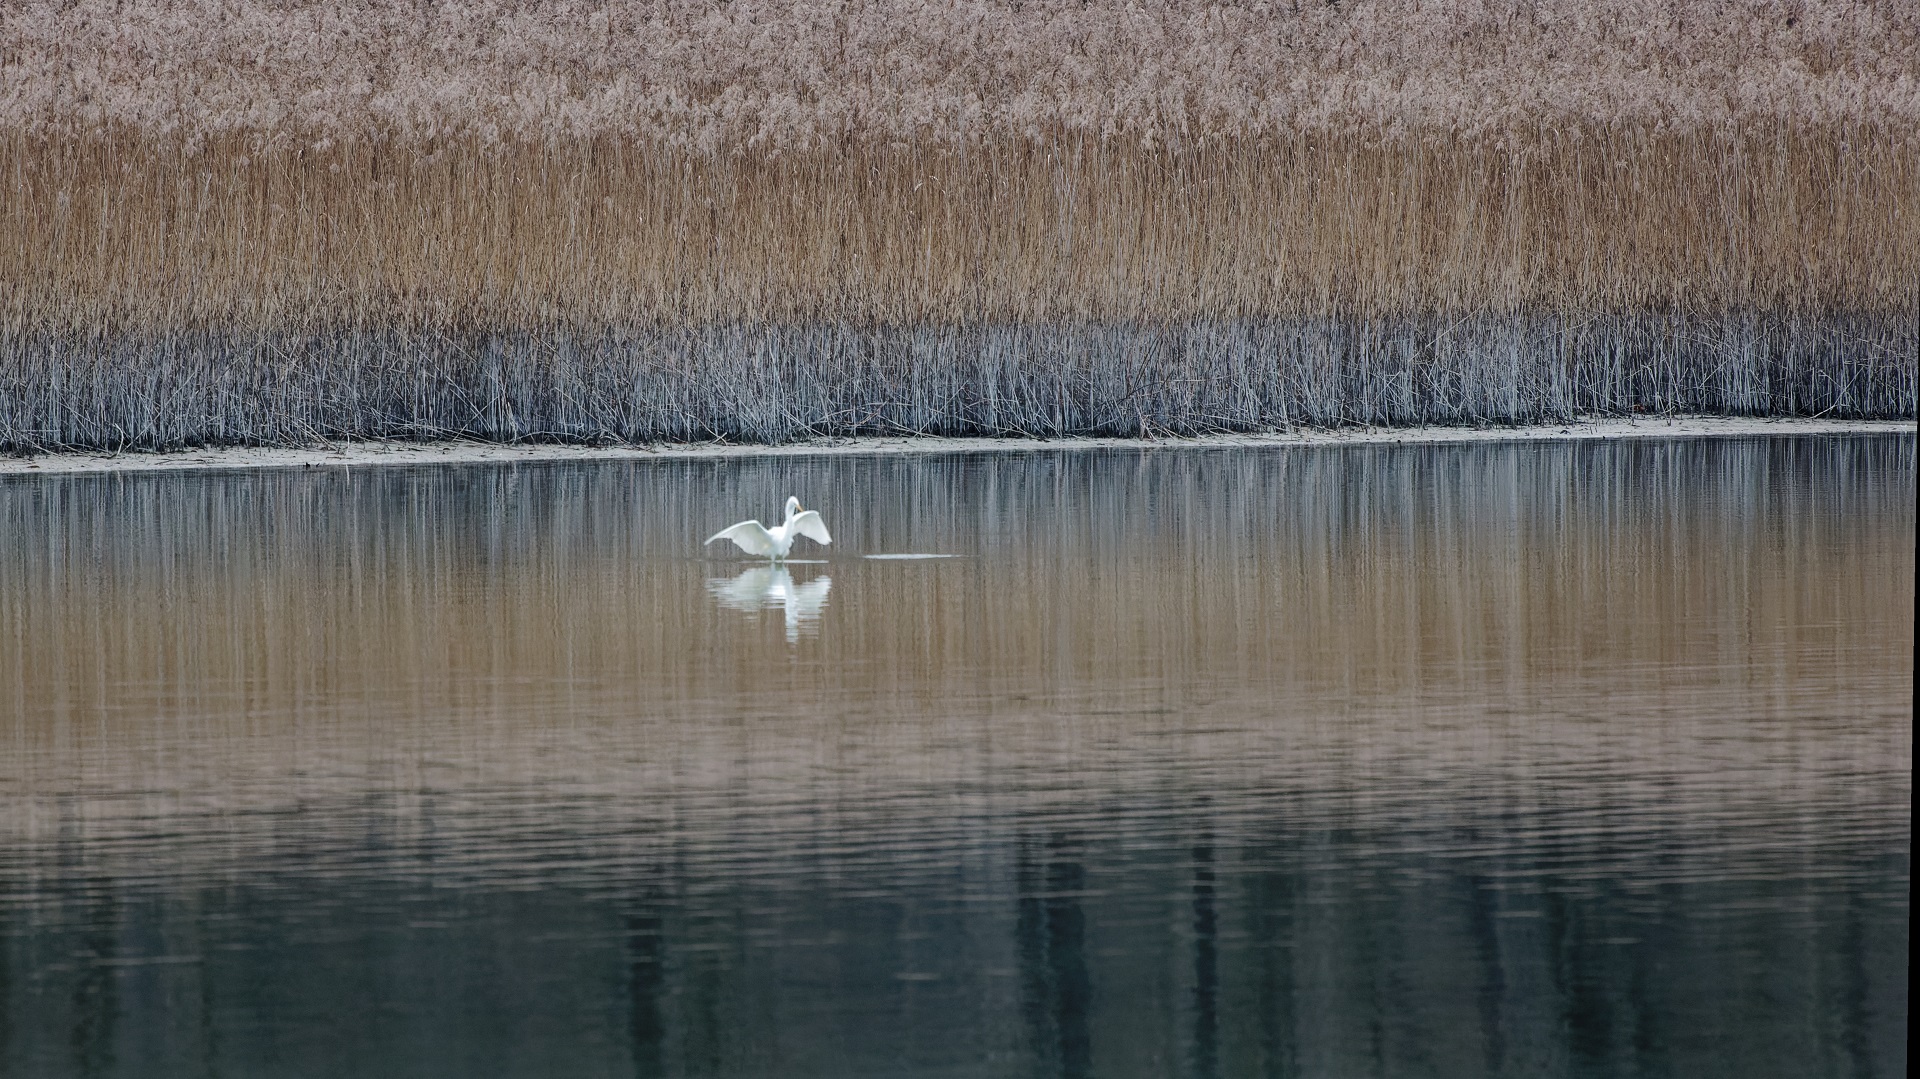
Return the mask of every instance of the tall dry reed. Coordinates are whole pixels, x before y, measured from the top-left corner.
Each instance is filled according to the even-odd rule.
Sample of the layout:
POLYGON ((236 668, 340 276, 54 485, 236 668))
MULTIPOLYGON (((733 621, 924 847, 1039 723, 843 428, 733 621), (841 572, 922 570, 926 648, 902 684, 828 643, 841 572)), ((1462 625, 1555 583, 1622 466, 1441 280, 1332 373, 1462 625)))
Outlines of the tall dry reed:
POLYGON ((854 431, 1153 432, 1308 423, 1509 420, 1640 409, 1912 415, 1920 280, 1920 14, 1900 3, 1430 3, 1310 5, 1043 3, 270 4, 139 1, 4 8, 0 18, 0 167, 12 192, 0 214, 0 445, 146 445, 355 436, 776 439, 854 431))

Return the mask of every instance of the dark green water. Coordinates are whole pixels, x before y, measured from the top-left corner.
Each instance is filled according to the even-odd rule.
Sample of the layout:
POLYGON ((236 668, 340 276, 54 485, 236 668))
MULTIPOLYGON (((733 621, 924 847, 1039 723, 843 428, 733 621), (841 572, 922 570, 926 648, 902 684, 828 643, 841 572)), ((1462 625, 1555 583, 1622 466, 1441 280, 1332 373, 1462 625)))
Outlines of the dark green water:
POLYGON ((0 1074, 11 1076, 1903 1076, 1907 1061, 1916 441, 1907 436, 1221 451, 1155 450, 0 479, 0 1074), (698 542, 734 519, 771 514, 789 492, 822 512, 837 541, 780 577, 698 542))

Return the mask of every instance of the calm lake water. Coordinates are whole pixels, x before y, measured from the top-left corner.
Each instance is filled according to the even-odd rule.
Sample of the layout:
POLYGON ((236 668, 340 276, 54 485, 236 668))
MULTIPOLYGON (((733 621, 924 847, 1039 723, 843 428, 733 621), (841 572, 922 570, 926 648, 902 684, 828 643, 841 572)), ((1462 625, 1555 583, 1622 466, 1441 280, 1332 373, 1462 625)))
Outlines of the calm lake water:
POLYGON ((1247 450, 1136 450, 85 476, 0 480, 0 1073, 11 1076, 1902 1076, 1906 1066, 1915 568, 1915 439, 1892 436, 1247 450), (837 541, 781 573, 699 541, 735 519, 773 514, 788 493, 821 510, 837 541))

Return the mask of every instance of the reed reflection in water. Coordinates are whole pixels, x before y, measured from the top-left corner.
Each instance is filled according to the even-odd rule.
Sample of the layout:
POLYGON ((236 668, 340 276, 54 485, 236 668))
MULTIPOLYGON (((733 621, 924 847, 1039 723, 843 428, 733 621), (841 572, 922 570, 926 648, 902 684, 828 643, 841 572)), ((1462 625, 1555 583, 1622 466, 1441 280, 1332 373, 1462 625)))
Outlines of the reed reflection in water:
POLYGON ((25 1075, 1234 1075, 1904 1075, 1914 576, 1914 439, 1889 437, 1227 451, 1158 450, 41 478, 0 481, 0 1070, 25 1075), (714 529, 793 493, 825 512, 837 539, 820 564, 777 569, 700 550, 714 529))

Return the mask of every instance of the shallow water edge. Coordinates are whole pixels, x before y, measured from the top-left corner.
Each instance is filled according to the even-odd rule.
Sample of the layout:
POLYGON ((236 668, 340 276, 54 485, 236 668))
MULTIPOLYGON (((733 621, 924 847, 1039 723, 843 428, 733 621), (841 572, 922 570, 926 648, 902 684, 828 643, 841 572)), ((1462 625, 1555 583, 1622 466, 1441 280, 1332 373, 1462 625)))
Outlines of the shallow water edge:
POLYGON ((170 470, 207 470, 395 465, 492 464, 635 459, 962 453, 1109 448, 1159 450, 1321 446, 1660 438, 1920 434, 1913 420, 1847 420, 1676 415, 1653 418, 1605 418, 1526 426, 1365 426, 1334 428, 1303 427, 1269 433, 1162 438, 955 438, 927 436, 819 439, 772 445, 715 442, 601 446, 545 443, 353 441, 325 442, 303 447, 216 447, 168 452, 64 453, 0 456, 0 475, 170 470))

